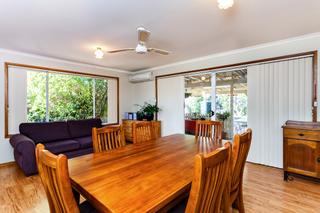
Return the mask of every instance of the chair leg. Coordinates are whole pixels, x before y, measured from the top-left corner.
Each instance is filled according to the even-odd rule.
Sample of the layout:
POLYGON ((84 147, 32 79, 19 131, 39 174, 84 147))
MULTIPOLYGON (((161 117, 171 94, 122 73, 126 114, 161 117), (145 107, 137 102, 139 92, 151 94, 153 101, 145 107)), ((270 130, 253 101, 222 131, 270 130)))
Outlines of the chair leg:
POLYGON ((243 195, 242 184, 240 185, 240 189, 239 191, 237 201, 238 199, 238 209, 240 213, 245 213, 245 211, 243 199, 243 195))
POLYGON ((225 189, 222 199, 222 204, 221 208, 223 213, 230 213, 229 197, 228 194, 229 192, 226 190, 225 189))

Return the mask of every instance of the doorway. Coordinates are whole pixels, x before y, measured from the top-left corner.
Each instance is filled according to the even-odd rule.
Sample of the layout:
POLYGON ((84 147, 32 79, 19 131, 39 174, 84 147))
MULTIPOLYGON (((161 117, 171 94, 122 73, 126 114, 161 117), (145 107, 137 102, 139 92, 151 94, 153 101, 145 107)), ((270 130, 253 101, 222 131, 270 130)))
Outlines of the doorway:
POLYGON ((247 115, 248 109, 247 105, 248 101, 247 96, 247 69, 236 69, 238 70, 219 72, 215 72, 203 74, 197 74, 185 77, 185 134, 194 134, 195 130, 195 124, 196 120, 218 120, 223 122, 223 139, 232 139, 234 134, 243 132, 247 127, 247 115))

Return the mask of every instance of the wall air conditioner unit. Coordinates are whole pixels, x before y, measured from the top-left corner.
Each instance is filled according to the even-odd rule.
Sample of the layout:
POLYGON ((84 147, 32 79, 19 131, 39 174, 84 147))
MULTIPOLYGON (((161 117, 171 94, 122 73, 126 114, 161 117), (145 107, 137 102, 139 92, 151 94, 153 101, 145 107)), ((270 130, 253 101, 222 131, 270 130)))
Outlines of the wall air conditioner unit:
POLYGON ((146 73, 142 73, 129 75, 129 81, 132 83, 137 83, 141 82, 152 81, 154 79, 153 74, 152 72, 144 72, 146 73))

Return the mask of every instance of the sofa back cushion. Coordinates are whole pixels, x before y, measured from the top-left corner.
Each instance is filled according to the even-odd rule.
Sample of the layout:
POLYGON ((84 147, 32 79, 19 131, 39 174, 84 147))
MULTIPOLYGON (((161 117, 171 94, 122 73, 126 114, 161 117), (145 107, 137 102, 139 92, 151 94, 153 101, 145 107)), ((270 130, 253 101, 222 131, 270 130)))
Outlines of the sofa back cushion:
POLYGON ((19 129, 20 133, 30 138, 36 143, 42 143, 55 141, 60 140, 69 139, 70 137, 67 124, 66 122, 46 122, 42 123, 24 123, 20 124, 19 129))
POLYGON ((93 118, 95 119, 77 120, 73 120, 67 121, 68 126, 70 134, 72 138, 77 138, 81 137, 90 136, 92 133, 92 128, 95 127, 99 128, 102 127, 102 123, 101 119, 97 118, 93 118))

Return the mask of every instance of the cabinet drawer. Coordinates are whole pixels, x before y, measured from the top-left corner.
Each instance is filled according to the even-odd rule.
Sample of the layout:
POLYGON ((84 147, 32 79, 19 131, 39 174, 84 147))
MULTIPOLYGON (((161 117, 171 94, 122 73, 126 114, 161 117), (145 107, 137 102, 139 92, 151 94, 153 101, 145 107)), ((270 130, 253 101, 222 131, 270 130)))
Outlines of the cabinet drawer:
POLYGON ((299 139, 306 140, 310 140, 319 141, 320 139, 320 132, 316 131, 305 130, 301 129, 291 129, 288 128, 284 129, 284 137, 288 138, 299 139))

